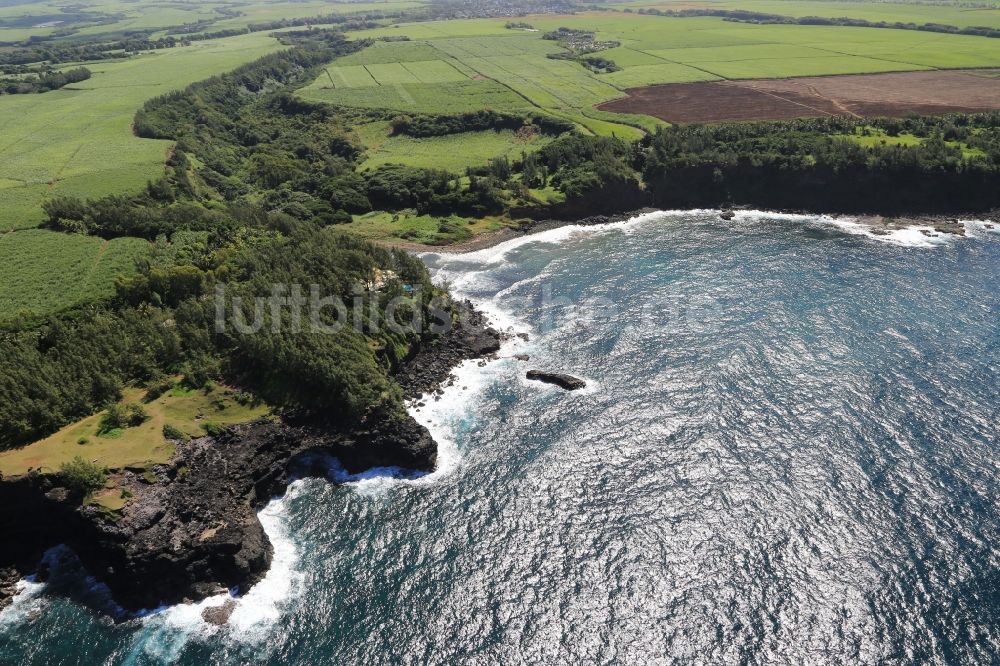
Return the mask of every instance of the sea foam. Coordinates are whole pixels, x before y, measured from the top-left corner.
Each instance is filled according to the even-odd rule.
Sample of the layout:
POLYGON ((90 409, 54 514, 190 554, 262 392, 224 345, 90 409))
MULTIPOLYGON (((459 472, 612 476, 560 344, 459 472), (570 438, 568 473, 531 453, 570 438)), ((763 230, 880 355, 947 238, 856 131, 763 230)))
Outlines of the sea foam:
POLYGON ((187 644, 192 640, 218 640, 242 643, 259 644, 264 643, 291 602, 302 593, 305 575, 300 569, 299 550, 287 529, 287 513, 289 502, 301 492, 301 481, 290 484, 283 498, 272 500, 258 513, 258 517, 273 548, 273 558, 267 574, 243 596, 226 593, 207 598, 197 603, 179 604, 154 610, 139 619, 143 627, 135 636, 123 663, 140 663, 149 658, 168 663, 176 661, 187 644), (206 622, 202 617, 205 610, 222 606, 231 601, 236 604, 226 625, 222 627, 206 622))

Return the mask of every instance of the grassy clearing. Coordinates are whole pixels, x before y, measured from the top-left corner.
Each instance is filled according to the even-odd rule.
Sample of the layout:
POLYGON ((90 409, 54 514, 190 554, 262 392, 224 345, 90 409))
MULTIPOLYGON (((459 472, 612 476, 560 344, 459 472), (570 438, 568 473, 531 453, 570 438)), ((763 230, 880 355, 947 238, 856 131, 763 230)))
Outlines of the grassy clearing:
MULTIPOLYGON (((226 425, 247 422, 268 414, 269 410, 265 405, 245 406, 236 401, 232 389, 219 386, 207 392, 177 388, 148 403, 142 404, 150 418, 140 426, 97 434, 103 412, 67 426, 50 437, 18 449, 0 452, 0 473, 7 478, 22 475, 33 469, 48 473, 56 472, 60 465, 71 460, 78 455, 114 470, 129 469, 143 469, 168 462, 175 452, 175 444, 164 437, 163 428, 168 424, 189 436, 204 436, 203 424, 211 422, 226 425)), ((120 404, 141 403, 146 393, 144 389, 132 388, 125 390, 120 404)))
POLYGON ((498 230, 513 223, 503 218, 491 217, 472 219, 455 216, 444 217, 427 215, 418 215, 412 211, 404 211, 399 213, 376 212, 354 217, 354 221, 340 227, 369 239, 402 243, 417 243, 429 245, 448 245, 465 241, 477 235, 498 230))
POLYGON ((445 55, 426 42, 377 42, 370 47, 362 51, 339 58, 337 62, 341 65, 358 65, 406 62, 420 62, 441 59, 445 55))
MULTIPOLYGON (((834 138, 846 139, 867 147, 886 145, 915 146, 924 143, 925 139, 909 134, 900 134, 896 136, 890 136, 881 131, 870 128, 871 134, 867 135, 858 134, 852 135, 834 135, 834 138)), ((971 148, 966 144, 955 141, 946 141, 947 145, 959 148, 965 157, 985 156, 984 152, 977 148, 971 148)))
POLYGON ((364 131, 362 135, 368 150, 367 158, 358 168, 364 170, 391 163, 448 170, 457 173, 463 173, 467 167, 483 166, 496 157, 505 156, 512 159, 519 157, 522 151, 531 152, 540 148, 549 142, 550 138, 538 135, 530 139, 521 139, 512 131, 486 131, 427 138, 416 138, 405 136, 385 137, 387 123, 377 123, 373 129, 364 131))
POLYGON ((112 296, 114 292, 114 279, 117 275, 134 273, 136 260, 150 252, 150 244, 142 239, 123 238, 106 241, 92 236, 72 235, 42 230, 25 230, 0 235, 0 265, 4 266, 3 278, 0 282, 0 321, 20 315, 47 315, 83 302, 98 300, 112 296))
POLYGON ((470 79, 456 82, 432 84, 416 83, 385 86, 349 88, 332 88, 322 75, 316 82, 299 91, 300 96, 308 100, 364 109, 386 109, 407 113, 423 113, 436 114, 457 113, 489 109, 504 111, 523 111, 536 110, 535 106, 506 87, 494 81, 470 79))
POLYGON ((0 189, 0 231, 35 226, 42 220, 40 204, 47 197, 60 194, 90 197, 139 189, 161 173, 170 142, 139 139, 131 133, 133 113, 145 100, 227 70, 272 51, 279 46, 275 39, 261 33, 216 41, 196 42, 191 46, 165 50, 122 61, 89 63, 94 77, 70 90, 60 90, 38 95, 0 96, 0 179, 18 184, 0 189))

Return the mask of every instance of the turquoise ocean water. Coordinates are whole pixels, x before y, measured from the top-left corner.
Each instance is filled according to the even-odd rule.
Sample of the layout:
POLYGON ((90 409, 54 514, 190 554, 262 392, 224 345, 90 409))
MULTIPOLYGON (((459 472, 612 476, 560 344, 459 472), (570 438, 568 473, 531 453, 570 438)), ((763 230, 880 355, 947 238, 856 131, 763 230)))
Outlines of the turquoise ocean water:
POLYGON ((26 583, 14 606, 0 615, 0 664, 315 663, 361 664, 682 663, 989 663, 1000 651, 1000 234, 970 222, 969 238, 929 237, 914 230, 877 238, 859 226, 829 218, 745 213, 726 223, 710 210, 650 214, 627 223, 588 228, 567 227, 467 255, 425 255, 435 277, 476 302, 515 334, 497 362, 465 364, 442 398, 412 410, 442 445, 440 470, 417 481, 381 476, 301 480, 260 514, 277 549, 268 578, 242 598, 227 628, 202 623, 200 611, 223 597, 114 625, 97 610, 105 602, 93 581, 67 564, 54 584, 26 583), (587 379, 589 388, 575 394, 522 379, 528 367, 568 372, 587 379))

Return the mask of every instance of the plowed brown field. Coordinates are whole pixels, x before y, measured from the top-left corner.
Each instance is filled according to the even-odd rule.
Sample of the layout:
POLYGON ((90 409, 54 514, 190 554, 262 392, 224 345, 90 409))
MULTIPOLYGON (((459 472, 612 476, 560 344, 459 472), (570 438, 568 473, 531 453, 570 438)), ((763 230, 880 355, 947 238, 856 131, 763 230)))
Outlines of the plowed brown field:
POLYGON ((599 105, 600 110, 644 114, 670 122, 693 123, 751 120, 766 120, 833 115, 877 116, 901 116, 911 113, 927 115, 1000 109, 1000 79, 995 72, 949 71, 928 71, 899 73, 712 82, 661 85, 629 90, 627 97, 599 105))

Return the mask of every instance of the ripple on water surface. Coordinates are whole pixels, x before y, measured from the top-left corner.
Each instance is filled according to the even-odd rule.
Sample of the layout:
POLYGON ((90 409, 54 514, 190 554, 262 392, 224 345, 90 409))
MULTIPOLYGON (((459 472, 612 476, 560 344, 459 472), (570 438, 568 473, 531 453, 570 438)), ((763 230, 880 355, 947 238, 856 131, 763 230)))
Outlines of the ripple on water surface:
POLYGON ((262 593, 274 598, 246 606, 236 626, 211 631, 149 618, 113 628, 76 604, 31 587, 0 626, 2 660, 74 653, 111 661, 203 663, 328 661, 346 663, 653 663, 677 660, 707 663, 990 662, 1000 647, 998 472, 1000 243, 994 230, 970 221, 968 239, 901 233, 879 238, 847 220, 745 212, 728 224, 709 211, 675 211, 599 228, 568 227, 467 255, 427 254, 434 275, 483 306, 501 326, 528 336, 512 340, 494 364, 467 363, 441 399, 410 408, 442 443, 442 470, 418 479, 378 476, 302 481, 273 509, 268 531, 289 552, 288 564, 262 593), (528 366, 567 371, 590 380, 589 390, 573 394, 522 380, 528 366), (530 354, 530 364, 509 357, 530 354))

